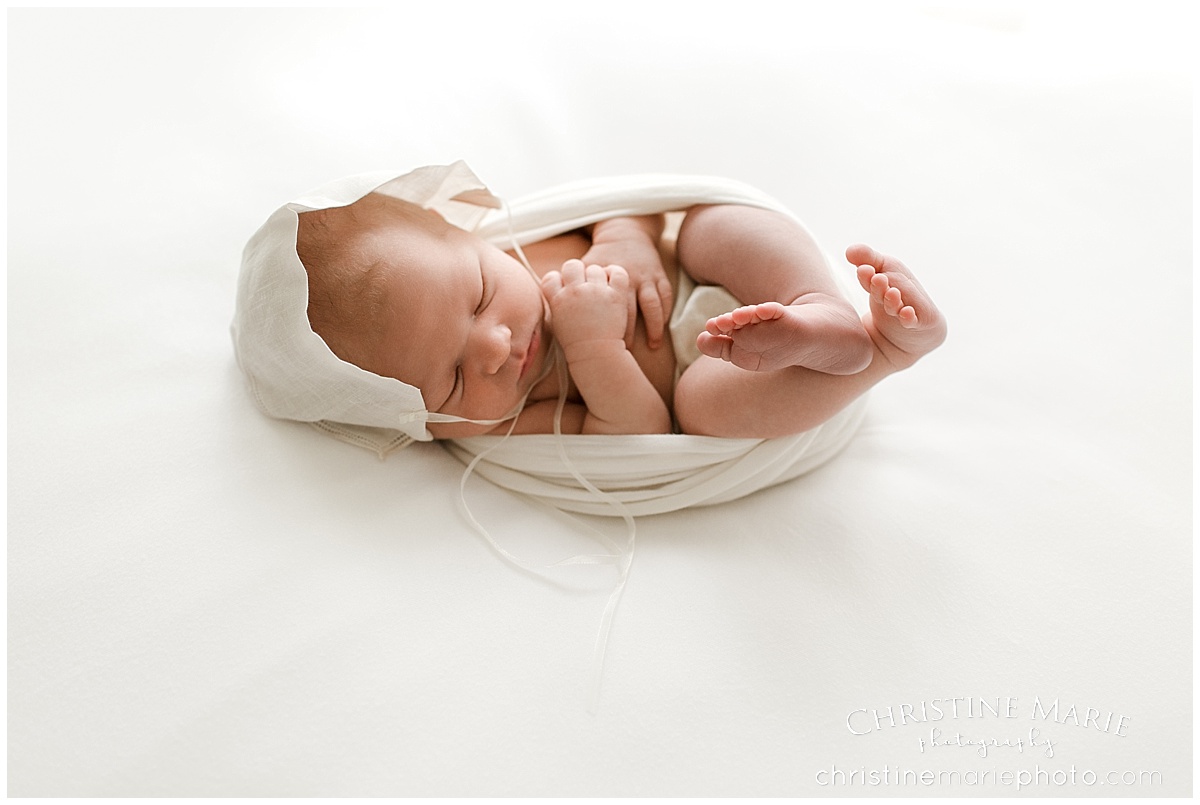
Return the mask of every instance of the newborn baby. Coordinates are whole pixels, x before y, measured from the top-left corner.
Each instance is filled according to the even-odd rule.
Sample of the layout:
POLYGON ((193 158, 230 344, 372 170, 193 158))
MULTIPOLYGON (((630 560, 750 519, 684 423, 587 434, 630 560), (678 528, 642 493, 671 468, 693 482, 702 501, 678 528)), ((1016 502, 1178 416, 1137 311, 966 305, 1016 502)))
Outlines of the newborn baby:
POLYGON ((295 249, 308 274, 310 326, 339 358, 370 372, 417 387, 432 417, 429 432, 436 438, 458 438, 490 432, 552 433, 561 394, 567 399, 560 416, 563 433, 634 434, 680 432, 708 436, 768 438, 803 432, 829 419, 885 376, 909 366, 944 341, 945 319, 904 264, 861 244, 845 250, 869 299, 869 312, 861 317, 841 294, 816 244, 798 222, 772 210, 729 204, 694 206, 686 210, 676 238, 664 237, 663 215, 613 218, 509 252, 447 222, 436 212, 373 192, 352 204, 300 213, 295 249), (701 285, 721 285, 742 304, 710 319, 695 341, 701 356, 678 374, 667 328, 680 269, 701 285), (553 373, 554 341, 565 359, 568 377, 553 373))

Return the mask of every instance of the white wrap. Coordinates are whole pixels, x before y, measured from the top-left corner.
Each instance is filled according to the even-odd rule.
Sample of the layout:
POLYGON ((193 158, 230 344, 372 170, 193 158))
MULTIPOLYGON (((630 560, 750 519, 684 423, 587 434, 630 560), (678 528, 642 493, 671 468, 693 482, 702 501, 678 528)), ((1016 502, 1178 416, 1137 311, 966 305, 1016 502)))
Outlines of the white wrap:
MULTIPOLYGON (((745 204, 792 214, 775 200, 744 184, 723 178, 669 175, 624 176, 570 183, 515 199, 506 210, 461 161, 452 165, 428 167, 406 174, 372 173, 338 180, 279 209, 249 242, 244 256, 232 333, 238 358, 258 406, 272 416, 310 422, 328 433, 384 454, 415 439, 429 439, 421 394, 412 386, 367 372, 337 358, 307 324, 307 277, 294 248, 299 211, 346 205, 373 191, 388 193, 436 211, 453 224, 474 232, 502 248, 530 243, 608 218, 680 210, 699 203, 745 204)), ((802 474, 827 461, 848 443, 862 418, 863 397, 820 426, 797 435, 772 439, 727 439, 686 435, 568 436, 538 435, 477 437, 446 442, 451 453, 465 462, 488 450, 474 471, 503 487, 536 497, 562 510, 612 515, 613 508, 579 485, 560 457, 560 445, 578 472, 637 516, 729 501, 802 474)))

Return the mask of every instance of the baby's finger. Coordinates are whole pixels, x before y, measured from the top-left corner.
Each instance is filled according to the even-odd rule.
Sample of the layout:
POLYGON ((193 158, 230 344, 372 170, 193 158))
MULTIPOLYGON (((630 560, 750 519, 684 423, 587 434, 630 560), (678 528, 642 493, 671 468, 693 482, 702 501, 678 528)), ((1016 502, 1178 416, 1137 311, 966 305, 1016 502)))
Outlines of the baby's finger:
POLYGON ((563 285, 582 283, 585 279, 585 268, 583 262, 577 259, 572 259, 564 262, 561 271, 563 285))
POLYGON ((664 321, 669 321, 671 315, 673 310, 673 292, 670 281, 667 277, 661 276, 657 279, 656 284, 660 300, 662 305, 664 321))
POLYGON ((656 348, 661 344, 664 329, 665 317, 659 291, 653 283, 648 282, 641 285, 638 291, 638 300, 645 322, 648 345, 652 348, 656 348))
POLYGON ((585 276, 585 281, 591 283, 595 283, 604 285, 608 283, 608 273, 603 266, 593 264, 586 267, 585 276))
POLYGON ((622 266, 616 265, 607 266, 608 285, 621 292, 627 291, 629 285, 629 276, 626 270, 622 266))
POLYGON ((548 299, 553 297, 563 289, 563 277, 559 271, 551 270, 542 277, 541 284, 543 295, 548 299))
POLYGON ((626 293, 624 297, 627 309, 626 325, 626 329, 624 337, 625 344, 627 349, 632 349, 635 335, 637 319, 637 301, 635 296, 631 293, 626 293))

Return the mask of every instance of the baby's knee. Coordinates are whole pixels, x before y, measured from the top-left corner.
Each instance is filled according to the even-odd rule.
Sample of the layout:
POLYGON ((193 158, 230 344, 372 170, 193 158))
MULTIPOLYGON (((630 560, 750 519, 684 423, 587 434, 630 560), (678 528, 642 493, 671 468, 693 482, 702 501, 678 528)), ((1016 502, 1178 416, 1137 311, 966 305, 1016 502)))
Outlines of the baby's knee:
POLYGON ((689 209, 681 225, 678 241, 678 257, 686 265, 712 259, 728 260, 755 244, 773 241, 774 237, 782 234, 792 239, 794 233, 784 232, 795 224, 786 216, 771 210, 740 205, 725 204, 721 205, 699 205, 689 209))
POLYGON ((688 209, 680 228, 679 239, 680 250, 690 247, 696 249, 711 248, 712 244, 721 242, 743 229, 752 209, 741 205, 698 205, 688 209))

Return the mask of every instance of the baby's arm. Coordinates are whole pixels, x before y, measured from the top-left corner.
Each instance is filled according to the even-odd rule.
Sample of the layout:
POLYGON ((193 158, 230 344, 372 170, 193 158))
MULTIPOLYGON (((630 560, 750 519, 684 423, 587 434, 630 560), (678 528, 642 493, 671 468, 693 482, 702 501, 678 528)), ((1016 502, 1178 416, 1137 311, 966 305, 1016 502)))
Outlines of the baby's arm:
POLYGON ((587 407, 580 432, 603 434, 666 433, 671 431, 671 418, 666 405, 627 348, 624 339, 627 318, 628 274, 619 266, 586 265, 578 260, 568 260, 560 270, 547 273, 541 284, 550 306, 554 332, 564 353, 572 377, 587 407))
POLYGON ((664 227, 664 216, 660 214, 634 217, 623 217, 597 222, 591 228, 592 246, 582 258, 585 265, 622 266, 629 275, 629 290, 627 294, 628 317, 624 339, 627 346, 632 344, 638 306, 640 305, 646 327, 647 341, 650 348, 656 348, 661 344, 666 323, 669 319, 673 304, 672 287, 663 267, 659 246, 664 227))

